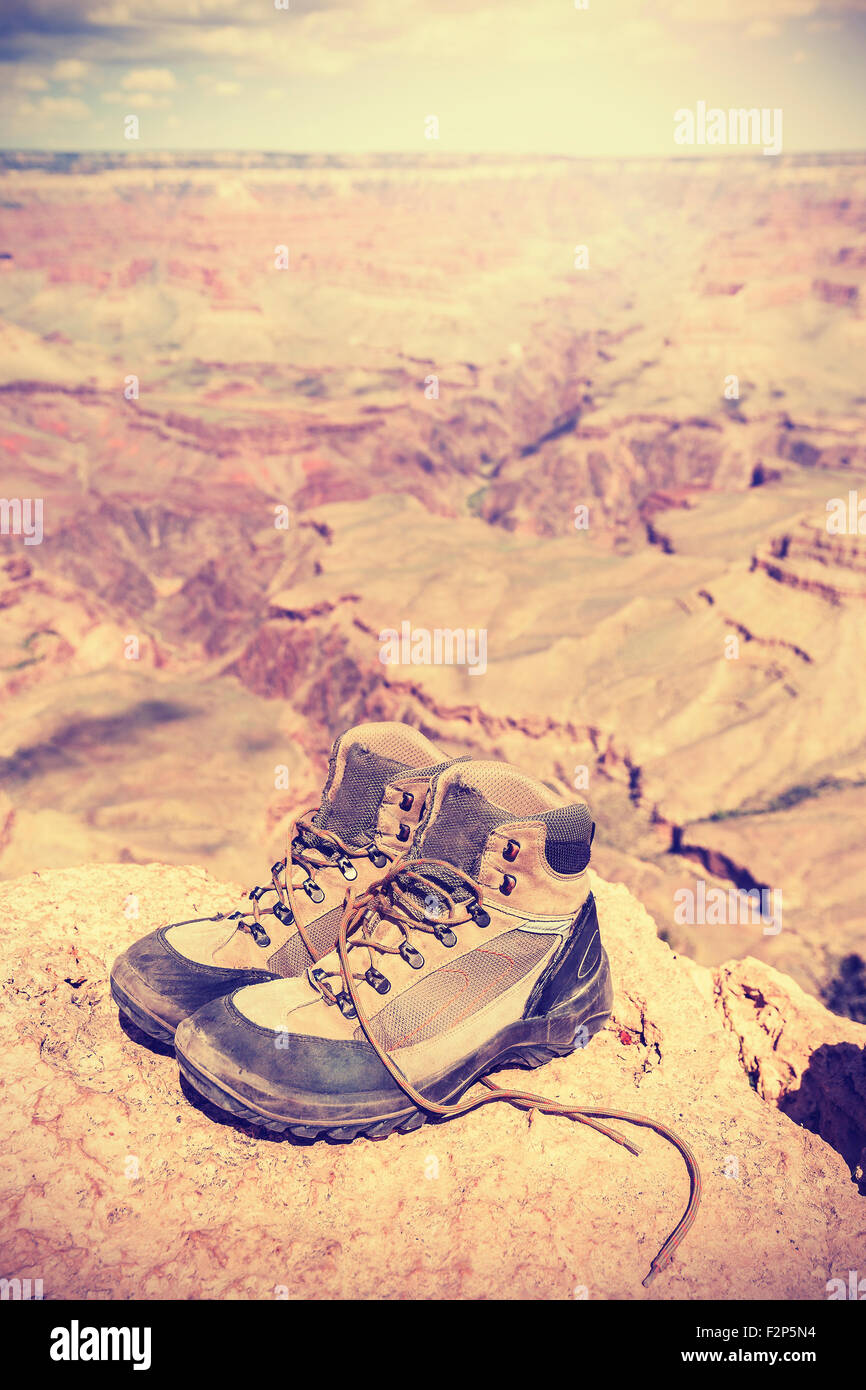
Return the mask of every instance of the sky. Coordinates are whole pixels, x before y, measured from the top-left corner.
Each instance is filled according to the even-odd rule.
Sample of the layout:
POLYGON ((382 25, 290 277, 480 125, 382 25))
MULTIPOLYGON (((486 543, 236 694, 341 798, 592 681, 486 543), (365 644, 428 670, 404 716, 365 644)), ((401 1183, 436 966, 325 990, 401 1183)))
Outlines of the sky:
POLYGON ((699 108, 778 110, 782 151, 866 150, 866 0, 0 0, 0 148, 49 150, 236 150, 350 153, 405 152, 539 154, 633 157, 742 152, 737 138, 719 146, 678 143, 676 113, 699 108), (128 116, 137 117, 137 139, 129 139, 128 116))

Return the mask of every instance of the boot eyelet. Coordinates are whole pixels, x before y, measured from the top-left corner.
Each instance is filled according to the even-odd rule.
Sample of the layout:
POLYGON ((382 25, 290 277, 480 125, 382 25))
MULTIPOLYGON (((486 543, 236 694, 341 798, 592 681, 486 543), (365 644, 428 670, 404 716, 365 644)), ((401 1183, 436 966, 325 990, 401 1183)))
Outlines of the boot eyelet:
POLYGON ((272 910, 273 915, 284 925, 291 925, 294 921, 294 917, 290 908, 280 901, 274 903, 272 910))
POLYGON ((250 890, 248 896, 251 900, 258 901, 268 892, 273 890, 272 886, 265 887, 257 886, 250 890))
POLYGON ((405 843, 409 840, 411 833, 411 827, 406 823, 401 821, 399 828, 397 839, 401 842, 405 843))
POLYGON ((519 842, 510 839, 503 850, 503 858, 509 862, 515 862, 521 847, 519 842))
POLYGON ((372 863, 377 868, 384 868, 387 863, 387 856, 372 845, 367 850, 368 857, 372 863))
POLYGON ((423 968, 425 960, 422 954, 407 941, 404 940, 399 947, 399 953, 403 960, 412 968, 416 970, 423 968))
POLYGON ((500 887, 499 890, 503 895, 508 896, 511 894, 516 886, 517 881, 514 875, 506 874, 500 887))
POLYGON ((313 903, 321 903, 325 897, 325 892, 309 877, 300 885, 313 903))
POLYGON ((403 793, 400 804, 400 809, 407 812, 411 809, 414 803, 414 794, 407 791, 403 793))
POLYGON ((286 858, 276 862, 271 868, 271 872, 272 876, 276 876, 286 868, 287 862, 286 858))
POLYGON ((336 861, 336 862, 344 878, 349 881, 355 881, 358 876, 357 871, 349 858, 342 854, 336 861))
POLYGON ((476 926, 482 929, 489 926, 491 920, 490 916, 482 906, 476 902, 467 909, 469 914, 476 926))
POLYGON ((391 985, 384 975, 373 967, 370 967, 365 973, 364 978, 369 985, 380 994, 385 994, 390 991, 391 985))
POLYGON ((450 948, 456 945, 458 939, 454 931, 449 927, 438 926, 434 928, 434 933, 439 942, 444 946, 450 948))
POLYGON ((342 991, 337 997, 336 1001, 344 1017, 352 1019, 358 1016, 350 995, 346 991, 342 991))
POLYGON ((256 945, 262 948, 268 948, 271 944, 271 939, 265 931, 260 928, 257 930, 252 926, 250 930, 256 945))

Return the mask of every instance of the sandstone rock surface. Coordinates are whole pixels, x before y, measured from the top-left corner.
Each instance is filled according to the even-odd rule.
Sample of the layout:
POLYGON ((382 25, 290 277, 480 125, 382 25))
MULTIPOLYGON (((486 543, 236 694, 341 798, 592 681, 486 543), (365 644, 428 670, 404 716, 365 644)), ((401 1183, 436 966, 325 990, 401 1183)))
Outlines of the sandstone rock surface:
POLYGON ((866 1208, 852 1177, 863 1163, 866 1027, 832 1015, 771 967, 750 959, 712 973, 660 942, 652 919, 624 886, 594 882, 616 986, 615 1019, 588 1049, 531 1073, 502 1074, 552 1097, 646 1113, 679 1130, 697 1153, 704 1179, 704 1204, 673 1265, 644 1290, 640 1280, 686 1204, 688 1183, 681 1157, 655 1133, 623 1126, 643 1150, 639 1158, 569 1121, 498 1106, 384 1142, 304 1146, 258 1133, 183 1093, 171 1054, 142 1045, 120 1027, 106 981, 112 958, 133 938, 163 923, 222 908, 242 891, 194 868, 105 864, 28 875, 0 887, 3 1055, 0 1273, 43 1278, 46 1298, 652 1298, 825 1298, 827 1281, 866 1268, 866 1208))

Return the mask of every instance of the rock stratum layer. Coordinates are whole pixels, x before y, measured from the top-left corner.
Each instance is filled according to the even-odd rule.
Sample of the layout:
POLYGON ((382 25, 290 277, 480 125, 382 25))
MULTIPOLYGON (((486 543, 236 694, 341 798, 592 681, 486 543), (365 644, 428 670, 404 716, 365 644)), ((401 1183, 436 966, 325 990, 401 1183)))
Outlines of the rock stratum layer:
POLYGON ((195 868, 121 864, 35 873, 2 885, 3 1056, 2 1274, 42 1279, 46 1298, 642 1298, 826 1298, 828 1281, 866 1268, 866 1206, 857 1191, 865 1160, 866 1027, 832 1015, 774 968, 747 958, 712 973, 659 941, 654 922, 624 886, 593 881, 616 989, 614 1019, 586 1050, 536 1071, 501 1075, 572 1103, 636 1110, 678 1129, 697 1153, 705 1181, 703 1206, 673 1265, 644 1290, 640 1282, 685 1205, 689 1183, 679 1154, 653 1132, 625 1127, 643 1150, 639 1158, 569 1121, 497 1106, 378 1144, 304 1146, 260 1134, 183 1093, 171 1054, 146 1047, 121 1028, 106 983, 111 960, 129 941, 163 923, 224 908, 242 892, 195 868))

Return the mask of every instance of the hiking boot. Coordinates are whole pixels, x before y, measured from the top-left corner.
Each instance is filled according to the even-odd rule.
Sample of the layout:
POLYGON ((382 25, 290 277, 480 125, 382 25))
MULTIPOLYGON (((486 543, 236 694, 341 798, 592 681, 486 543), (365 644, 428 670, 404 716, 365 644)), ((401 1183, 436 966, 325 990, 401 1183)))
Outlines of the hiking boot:
POLYGON ((435 775, 427 811, 405 863, 397 863, 346 911, 338 948, 296 978, 243 987, 202 1007, 178 1028, 175 1043, 181 1074, 206 1098, 243 1119, 305 1138, 379 1138, 417 1128, 433 1113, 443 1113, 475 1081, 498 1066, 534 1067, 586 1045, 608 1018, 612 1001, 610 974, 586 873, 594 827, 586 804, 565 804, 540 782, 503 763, 471 760, 450 765, 435 775))
POLYGON ((238 987, 296 976, 335 946, 347 888, 357 895, 382 875, 392 861, 407 854, 417 829, 432 776, 447 764, 431 741, 408 725, 387 722, 362 724, 338 737, 334 743, 321 805, 295 818, 289 826, 289 863, 284 859, 272 866, 270 882, 249 892, 250 907, 162 927, 135 943, 115 961, 111 974, 111 993, 120 1010, 141 1030, 159 1041, 171 1042, 176 1026, 192 1012, 238 987))

